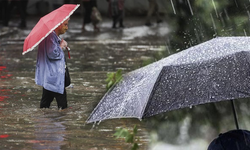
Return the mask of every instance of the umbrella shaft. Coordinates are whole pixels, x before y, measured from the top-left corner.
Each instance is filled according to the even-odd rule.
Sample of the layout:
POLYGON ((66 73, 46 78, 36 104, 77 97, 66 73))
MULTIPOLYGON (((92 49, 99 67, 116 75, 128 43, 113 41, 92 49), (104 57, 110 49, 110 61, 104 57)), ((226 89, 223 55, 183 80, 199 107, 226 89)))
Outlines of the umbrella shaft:
POLYGON ((230 100, 232 105, 233 112, 236 126, 236 129, 239 130, 238 119, 237 118, 237 114, 235 110, 235 108, 234 101, 232 100, 230 100))

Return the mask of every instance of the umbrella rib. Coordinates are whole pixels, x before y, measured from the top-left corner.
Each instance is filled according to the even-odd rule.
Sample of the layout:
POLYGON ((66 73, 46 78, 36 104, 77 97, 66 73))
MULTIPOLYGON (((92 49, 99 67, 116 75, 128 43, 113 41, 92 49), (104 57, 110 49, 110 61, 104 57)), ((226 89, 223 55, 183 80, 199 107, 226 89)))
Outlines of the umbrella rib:
POLYGON ((150 94, 147 102, 144 106, 142 113, 142 117, 140 118, 144 118, 145 112, 145 111, 147 108, 149 104, 149 102, 153 95, 153 92, 158 83, 161 83, 159 82, 162 76, 163 76, 162 69, 159 74, 153 87, 150 94))

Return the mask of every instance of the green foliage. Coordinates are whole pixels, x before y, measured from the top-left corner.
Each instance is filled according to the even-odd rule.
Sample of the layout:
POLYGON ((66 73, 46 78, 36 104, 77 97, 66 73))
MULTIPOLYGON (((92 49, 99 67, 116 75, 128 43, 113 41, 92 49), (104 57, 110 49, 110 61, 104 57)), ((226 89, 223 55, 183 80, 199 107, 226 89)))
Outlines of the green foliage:
POLYGON ((124 128, 120 128, 116 129, 116 133, 113 135, 117 137, 115 138, 125 138, 125 142, 128 143, 129 143, 133 144, 131 150, 135 150, 139 149, 139 145, 136 143, 136 139, 135 137, 137 133, 137 126, 134 126, 133 131, 129 131, 129 130, 124 128))
POLYGON ((118 83, 122 78, 122 70, 120 69, 118 70, 116 71, 118 72, 113 72, 107 73, 107 79, 105 80, 107 84, 106 86, 107 90, 111 88, 114 84, 118 83))

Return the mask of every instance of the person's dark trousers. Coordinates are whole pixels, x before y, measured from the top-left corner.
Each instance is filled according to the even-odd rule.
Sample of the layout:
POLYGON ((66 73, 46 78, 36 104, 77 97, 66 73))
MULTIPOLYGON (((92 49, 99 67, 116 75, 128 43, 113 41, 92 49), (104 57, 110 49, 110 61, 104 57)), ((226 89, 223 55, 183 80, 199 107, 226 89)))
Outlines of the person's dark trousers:
POLYGON ((21 20, 21 24, 20 22, 19 27, 25 28, 26 26, 26 12, 28 1, 29 0, 19 0, 21 1, 12 0, 9 5, 8 10, 6 22, 5 24, 8 25, 8 21, 9 22, 11 18, 11 14, 14 7, 16 7, 20 13, 21 20))
POLYGON ((97 7, 97 3, 96 0, 92 0, 88 1, 83 1, 83 3, 82 3, 84 8, 83 11, 84 16, 83 20, 83 24, 85 25, 89 23, 91 23, 91 15, 92 9, 93 7, 97 7))
POLYGON ((64 4, 70 4, 70 0, 64 0, 64 4))
POLYGON ((4 24, 6 25, 4 26, 8 26, 10 19, 11 19, 12 9, 17 6, 17 1, 12 1, 14 0, 10 1, 9 5, 8 6, 6 18, 6 20, 4 24))
POLYGON ((123 27, 122 28, 124 27, 123 22, 123 15, 121 12, 120 14, 112 16, 113 20, 113 24, 112 28, 116 28, 116 23, 119 22, 119 27, 123 27))
POLYGON ((19 0, 21 1, 17 1, 19 2, 18 5, 21 16, 21 22, 19 26, 20 27, 25 28, 26 26, 26 15, 27 15, 26 11, 28 3, 28 0, 19 0))
POLYGON ((113 18, 113 23, 112 28, 116 28, 117 18, 119 17, 116 16, 111 17, 113 18))
POLYGON ((66 91, 64 88, 64 93, 62 94, 54 92, 47 90, 44 88, 43 87, 43 91, 42 98, 40 104, 40 108, 49 108, 51 103, 55 97, 57 102, 58 108, 59 109, 63 109, 67 108, 67 96, 66 91))
POLYGON ((8 26, 8 0, 0 0, 1 4, 0 3, 0 8, 1 14, 0 12, 1 17, 0 17, 2 20, 2 22, 4 26, 8 26))

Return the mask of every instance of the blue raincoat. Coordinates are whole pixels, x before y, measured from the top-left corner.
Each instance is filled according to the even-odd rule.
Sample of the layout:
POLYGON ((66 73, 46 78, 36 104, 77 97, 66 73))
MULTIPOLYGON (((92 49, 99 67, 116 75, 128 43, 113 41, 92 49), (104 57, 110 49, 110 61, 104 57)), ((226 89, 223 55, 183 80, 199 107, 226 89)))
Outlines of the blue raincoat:
POLYGON ((46 89, 57 93, 63 94, 64 90, 65 78, 65 58, 64 53, 60 46, 60 40, 59 38, 54 31, 51 33, 39 44, 38 49, 37 60, 36 69, 35 80, 36 84, 42 86, 46 89))

